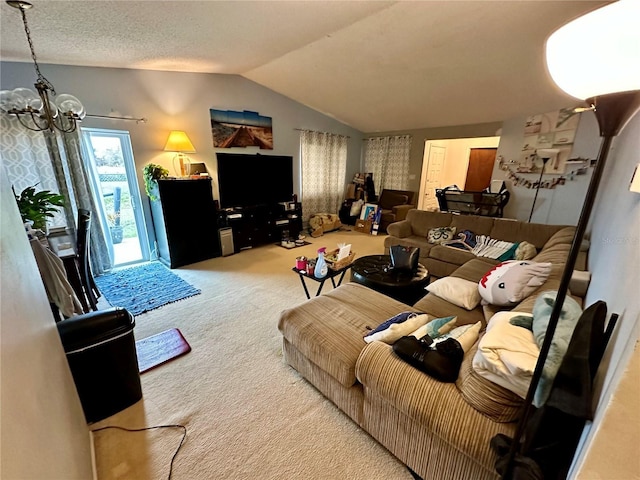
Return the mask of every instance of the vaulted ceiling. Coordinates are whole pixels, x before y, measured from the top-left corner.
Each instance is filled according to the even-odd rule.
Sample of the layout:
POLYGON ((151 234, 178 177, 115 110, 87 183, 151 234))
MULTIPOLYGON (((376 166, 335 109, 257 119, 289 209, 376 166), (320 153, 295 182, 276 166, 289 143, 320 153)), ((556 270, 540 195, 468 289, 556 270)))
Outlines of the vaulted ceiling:
MULTIPOLYGON (((229 74, 238 74, 364 132, 390 131, 491 122, 580 103, 560 91, 549 78, 544 61, 545 40, 550 33, 571 19, 611 2, 607 1, 489 1, 151 1, 31 0, 34 7, 26 13, 39 63, 229 74)), ((1 2, 0 59, 7 61, 31 61, 19 11, 1 2)))

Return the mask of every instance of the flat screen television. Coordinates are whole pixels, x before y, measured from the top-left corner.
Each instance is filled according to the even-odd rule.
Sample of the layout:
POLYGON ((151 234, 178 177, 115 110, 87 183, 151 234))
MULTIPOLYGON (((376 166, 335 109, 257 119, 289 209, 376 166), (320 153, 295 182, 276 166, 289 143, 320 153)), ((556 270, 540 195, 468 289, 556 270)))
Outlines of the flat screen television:
POLYGON ((218 183, 221 208, 249 207, 259 205, 268 205, 292 200, 293 192, 293 158, 289 156, 250 154, 217 153, 218 173, 218 183))

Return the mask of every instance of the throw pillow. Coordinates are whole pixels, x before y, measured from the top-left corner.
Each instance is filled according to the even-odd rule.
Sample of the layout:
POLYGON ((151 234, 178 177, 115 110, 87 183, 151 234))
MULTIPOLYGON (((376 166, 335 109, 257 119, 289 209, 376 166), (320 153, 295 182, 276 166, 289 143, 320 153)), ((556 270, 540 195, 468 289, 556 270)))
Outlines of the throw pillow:
POLYGON ((367 334, 364 338, 365 342, 370 343, 377 340, 388 344, 392 344, 403 336, 408 335, 419 327, 425 324, 429 321, 429 315, 419 312, 402 312, 384 322, 367 334))
POLYGON ((448 317, 438 318, 430 321, 410 334, 418 339, 421 339, 427 335, 433 339, 450 332, 454 328, 457 321, 457 316, 450 316, 448 317))
POLYGON ((456 231, 456 227, 436 227, 438 228, 433 228, 428 231, 427 239, 429 243, 436 244, 442 244, 449 241, 453 240, 456 231))
POLYGON ((524 241, 519 243, 517 248, 515 252, 514 260, 528 260, 533 258, 537 255, 537 251, 536 246, 528 242, 524 241))
POLYGON ((511 306, 517 304, 545 282, 551 272, 552 263, 543 263, 511 260, 496 265, 483 276, 478 285, 479 293, 485 303, 502 306, 511 306))
MULTIPOLYGON (((536 407, 542 406, 548 397, 554 379, 566 352, 576 325, 582 313, 580 305, 570 297, 566 297, 564 301, 540 380, 534 396, 533 403, 536 407)), ((531 323, 531 330, 539 348, 541 348, 545 338, 550 318, 556 299, 557 291, 545 291, 538 296, 533 306, 533 319, 531 323)), ((510 324, 526 328, 527 322, 531 317, 525 316, 517 316, 510 319, 510 324)))
POLYGON ((355 217, 359 216, 361 211, 364 204, 364 201, 360 199, 353 202, 350 208, 350 216, 355 217))
POLYGON ((479 338, 479 334, 483 323, 479 321, 477 323, 464 325, 454 328, 449 332, 439 337, 435 338, 430 348, 434 348, 437 343, 444 341, 450 338, 459 342, 465 354, 470 351, 471 348, 479 338))
POLYGON ((469 310, 473 310, 481 302, 481 297, 476 283, 461 278, 453 277, 444 277, 429 284, 426 288, 427 291, 462 308, 469 310))

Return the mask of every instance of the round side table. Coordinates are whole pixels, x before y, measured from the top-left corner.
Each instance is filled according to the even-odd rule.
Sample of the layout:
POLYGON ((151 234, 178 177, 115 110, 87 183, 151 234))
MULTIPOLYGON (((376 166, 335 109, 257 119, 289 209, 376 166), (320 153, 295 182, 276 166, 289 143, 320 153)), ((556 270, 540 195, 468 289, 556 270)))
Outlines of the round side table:
POLYGON ((357 258, 351 267, 351 281, 361 284, 404 303, 408 305, 413 305, 427 293, 425 289, 429 282, 429 275, 427 270, 422 264, 418 264, 418 270, 414 273, 404 270, 396 270, 391 268, 390 255, 373 255, 357 258))

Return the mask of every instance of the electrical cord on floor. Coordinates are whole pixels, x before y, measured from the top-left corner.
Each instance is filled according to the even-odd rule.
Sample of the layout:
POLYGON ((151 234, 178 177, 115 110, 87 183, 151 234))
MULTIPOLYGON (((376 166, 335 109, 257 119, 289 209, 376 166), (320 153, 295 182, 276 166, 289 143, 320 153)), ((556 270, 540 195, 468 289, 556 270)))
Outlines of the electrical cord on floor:
POLYGON ((141 428, 139 429, 131 429, 123 427, 117 426, 107 426, 99 428, 91 431, 94 432, 98 432, 103 430, 112 429, 116 429, 129 432, 138 432, 157 429, 166 428, 178 428, 182 430, 183 434, 180 442, 178 446, 171 459, 168 480, 171 480, 174 461, 178 454, 186 438, 187 433, 187 429, 184 425, 176 424, 172 424, 168 425, 161 425, 141 428))

